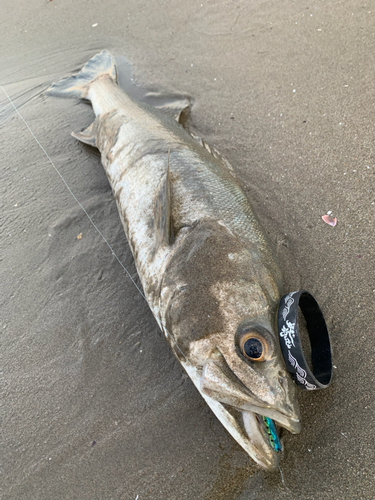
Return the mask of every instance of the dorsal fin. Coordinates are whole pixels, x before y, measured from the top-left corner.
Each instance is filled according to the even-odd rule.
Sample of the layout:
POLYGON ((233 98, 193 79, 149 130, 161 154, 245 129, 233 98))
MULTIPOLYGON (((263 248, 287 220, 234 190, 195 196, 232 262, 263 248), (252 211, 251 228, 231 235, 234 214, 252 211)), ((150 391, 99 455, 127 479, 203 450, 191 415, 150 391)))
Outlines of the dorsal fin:
POLYGON ((153 106, 153 107, 166 113, 170 116, 174 118, 177 122, 183 125, 183 115, 187 115, 189 112, 192 104, 191 103, 192 100, 190 96, 186 95, 172 94, 164 92, 148 92, 144 98, 144 102, 145 102, 153 106))
POLYGON ((221 162, 229 171, 234 178, 236 178, 236 175, 234 170, 232 166, 226 158, 222 155, 218 151, 216 148, 211 146, 199 136, 195 135, 196 134, 191 133, 191 136, 204 148, 215 158, 221 162))

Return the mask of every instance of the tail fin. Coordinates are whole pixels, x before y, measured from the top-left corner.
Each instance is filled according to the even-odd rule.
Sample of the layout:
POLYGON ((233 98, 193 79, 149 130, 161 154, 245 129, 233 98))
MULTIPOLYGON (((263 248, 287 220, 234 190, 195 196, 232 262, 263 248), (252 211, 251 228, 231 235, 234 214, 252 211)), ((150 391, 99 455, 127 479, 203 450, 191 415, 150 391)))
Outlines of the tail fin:
POLYGON ((90 83, 100 76, 105 75, 109 75, 116 83, 117 81, 116 65, 114 57, 107 51, 103 50, 88 61, 79 73, 65 78, 55 83, 47 90, 47 94, 61 97, 78 98, 82 99, 86 98, 89 90, 90 83))

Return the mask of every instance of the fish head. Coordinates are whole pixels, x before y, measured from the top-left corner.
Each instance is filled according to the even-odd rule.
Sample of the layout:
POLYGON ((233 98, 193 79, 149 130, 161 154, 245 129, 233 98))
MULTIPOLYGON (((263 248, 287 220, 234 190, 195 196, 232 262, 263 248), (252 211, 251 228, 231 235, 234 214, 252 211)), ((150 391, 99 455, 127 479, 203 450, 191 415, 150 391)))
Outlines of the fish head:
POLYGON ((202 395, 218 404, 222 405, 220 419, 228 430, 235 429, 236 439, 260 466, 273 470, 278 464, 280 442, 272 437, 265 418, 272 420, 272 425, 283 427, 294 434, 300 432, 300 418, 295 385, 285 367, 278 339, 276 318, 278 293, 275 286, 269 288, 270 280, 263 276, 262 280, 246 276, 242 279, 216 283, 210 290, 220 307, 223 330, 190 343, 190 361, 196 366, 201 367, 199 389, 202 395))
POLYGON ((286 369, 282 356, 277 333, 277 310, 280 297, 280 275, 273 261, 260 248, 245 244, 222 225, 205 220, 191 230, 178 248, 165 273, 161 302, 166 305, 163 322, 172 348, 199 391, 221 422, 248 454, 263 468, 272 469, 277 468, 279 454, 264 423, 269 421, 294 433, 300 432, 299 412, 294 383, 286 369))
POLYGON ((255 461, 263 468, 273 469, 277 467, 279 458, 278 449, 270 436, 263 417, 270 418, 277 427, 283 427, 295 434, 300 432, 300 421, 299 410, 295 392, 295 387, 282 361, 279 347, 272 331, 259 324, 255 324, 250 321, 240 324, 236 332, 229 335, 225 332, 214 334, 207 338, 193 342, 190 347, 189 361, 196 367, 202 367, 196 373, 198 389, 226 428, 255 461))

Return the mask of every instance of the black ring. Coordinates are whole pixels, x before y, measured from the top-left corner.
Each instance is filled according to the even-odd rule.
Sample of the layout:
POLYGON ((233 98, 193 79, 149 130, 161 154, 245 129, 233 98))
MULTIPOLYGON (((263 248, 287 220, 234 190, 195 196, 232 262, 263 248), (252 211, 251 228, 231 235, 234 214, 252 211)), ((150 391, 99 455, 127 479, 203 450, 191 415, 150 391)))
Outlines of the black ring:
POLYGON ((279 339, 282 352, 287 368, 296 384, 304 389, 311 390, 328 387, 331 381, 332 375, 332 360, 330 344, 328 332, 322 312, 318 304, 311 294, 304 290, 300 290, 283 296, 280 302, 278 313, 278 321, 279 339), (299 335, 298 322, 298 306, 299 306, 305 318, 311 345, 311 359, 313 371, 310 370, 304 356, 299 335))

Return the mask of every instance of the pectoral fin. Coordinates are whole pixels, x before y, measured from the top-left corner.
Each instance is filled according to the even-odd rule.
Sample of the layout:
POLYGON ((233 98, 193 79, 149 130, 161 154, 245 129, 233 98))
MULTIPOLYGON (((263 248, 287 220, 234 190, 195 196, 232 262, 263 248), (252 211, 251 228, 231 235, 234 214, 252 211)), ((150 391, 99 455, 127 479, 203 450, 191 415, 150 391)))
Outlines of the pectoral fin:
POLYGON ((96 141, 97 131, 97 127, 98 125, 97 120, 93 120, 95 121, 86 128, 80 132, 76 133, 72 131, 71 135, 80 141, 86 144, 90 145, 94 147, 97 147, 96 141))
MULTIPOLYGON (((154 222, 155 242, 157 248, 164 245, 170 245, 173 240, 173 231, 171 226, 170 201, 171 194, 170 187, 169 164, 164 175, 160 182, 155 196, 154 207, 154 222)), ((168 162, 169 160, 169 152, 168 154, 168 162)))

